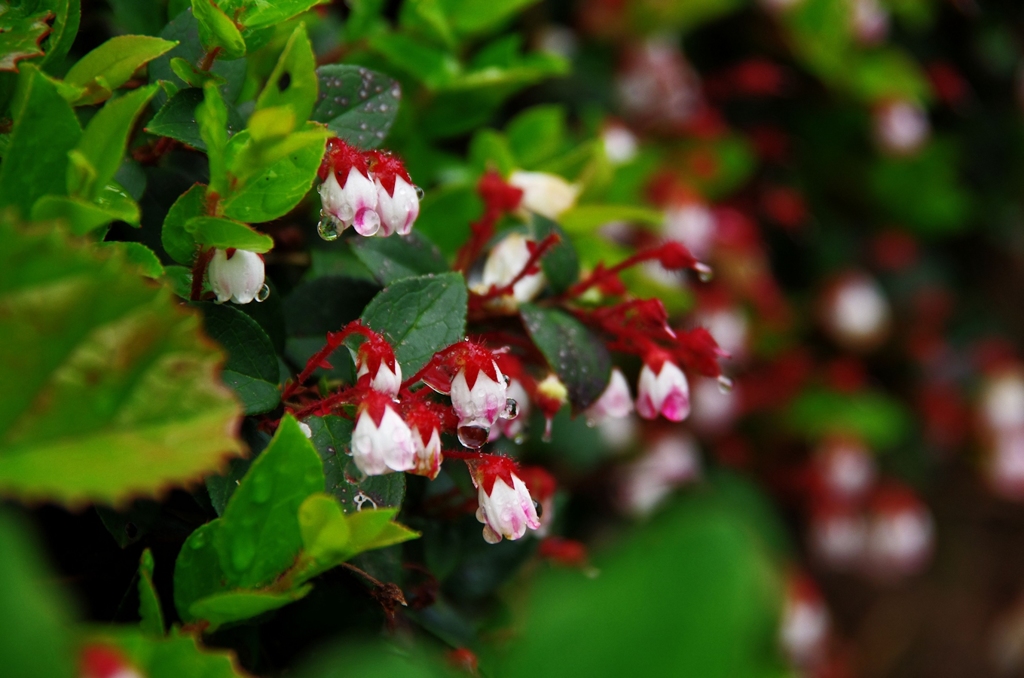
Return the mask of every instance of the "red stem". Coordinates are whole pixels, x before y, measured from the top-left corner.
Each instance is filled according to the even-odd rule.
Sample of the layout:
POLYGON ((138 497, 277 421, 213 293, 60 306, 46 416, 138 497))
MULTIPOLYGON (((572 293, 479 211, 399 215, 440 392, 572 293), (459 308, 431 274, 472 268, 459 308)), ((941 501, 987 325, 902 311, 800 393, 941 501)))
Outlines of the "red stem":
POLYGON ((191 287, 190 300, 195 301, 200 301, 202 296, 203 283, 207 268, 214 254, 215 250, 212 248, 208 249, 201 249, 195 260, 192 271, 192 282, 191 287))
POLYGON ((470 302, 470 311, 478 310, 489 300, 512 294, 516 284, 532 272, 542 257, 548 253, 561 239, 557 233, 552 233, 539 242, 524 266, 510 282, 501 287, 492 286, 487 292, 481 295, 473 293, 470 302))

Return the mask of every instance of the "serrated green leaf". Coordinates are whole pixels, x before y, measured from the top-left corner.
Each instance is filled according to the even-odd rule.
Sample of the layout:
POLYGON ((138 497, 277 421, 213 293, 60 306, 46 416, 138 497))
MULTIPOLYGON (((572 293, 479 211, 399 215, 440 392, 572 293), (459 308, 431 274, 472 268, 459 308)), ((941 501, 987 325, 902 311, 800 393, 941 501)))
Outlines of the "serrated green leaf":
POLYGON ((103 187, 110 183, 123 160, 128 139, 137 118, 159 88, 155 85, 148 85, 116 99, 110 100, 94 115, 87 125, 75 149, 89 164, 95 171, 95 177, 86 185, 74 186, 69 174, 69 194, 90 199, 96 198, 103 187))
MULTIPOLYGON (((178 46, 150 62, 148 69, 151 82, 162 80, 170 82, 180 87, 184 87, 188 85, 175 74, 170 65, 170 61, 175 58, 181 58, 196 70, 207 52, 200 41, 198 23, 186 1, 186 9, 182 10, 160 32, 160 38, 179 42, 178 46)), ((247 61, 239 59, 233 60, 216 59, 209 70, 211 74, 225 80, 220 90, 226 102, 234 105, 244 83, 247 61)), ((161 96, 157 103, 164 103, 161 96)))
POLYGON ((324 490, 324 477, 321 462, 312 445, 292 417, 286 415, 272 441, 253 463, 226 507, 214 540, 221 564, 230 586, 240 588, 258 588, 269 584, 293 564, 302 547, 302 539, 298 521, 298 509, 307 496, 324 490))
POLYGON ((47 71, 53 72, 52 66, 61 64, 69 52, 76 37, 81 19, 81 0, 43 0, 43 4, 56 14, 55 18, 52 24, 52 29, 44 44, 46 54, 41 63, 47 71))
POLYGON ((18 207, 23 217, 28 216, 35 202, 44 195, 66 195, 66 179, 68 163, 68 153, 80 140, 82 133, 73 109, 59 93, 55 85, 32 64, 24 64, 21 69, 11 108, 13 123, 6 151, 0 166, 0 207, 11 205, 18 207))
POLYGON ((64 78, 65 82, 85 89, 85 93, 77 100, 76 105, 90 105, 99 103, 109 98, 111 90, 117 89, 131 78, 134 72, 150 61, 175 47, 177 43, 154 37, 135 35, 124 35, 111 38, 75 62, 64 78), (97 88, 97 81, 102 77, 102 86, 97 88))
POLYGON ((405 474, 399 473, 371 476, 359 481, 359 472, 351 460, 350 451, 353 422, 338 416, 311 417, 305 421, 312 431, 311 439, 323 463, 325 478, 325 491, 335 497, 345 513, 354 513, 365 507, 383 508, 400 506, 405 496, 406 481, 405 474))
POLYGON ((212 632, 226 623, 248 619, 272 610, 285 606, 306 596, 312 589, 312 585, 306 585, 284 592, 258 591, 233 591, 216 594, 193 603, 189 611, 194 618, 208 621, 207 632, 212 632))
POLYGON ((153 576, 155 564, 151 550, 147 548, 143 552, 140 560, 138 584, 140 628, 145 635, 156 636, 163 636, 165 632, 165 624, 158 594, 153 581, 153 576))
POLYGON ((147 285, 119 256, 99 257, 91 247, 72 242, 50 229, 28 231, 3 222, 0 226, 0 381, 7 386, 0 400, 0 492, 24 498, 80 505, 86 502, 121 503, 133 495, 152 495, 174 484, 188 482, 219 467, 225 457, 239 452, 240 446, 230 433, 241 412, 215 375, 222 354, 201 340, 198 316, 181 308, 167 289, 147 285))
POLYGON ((214 544, 214 537, 218 532, 223 520, 218 518, 195 529, 185 541, 177 557, 175 565, 173 590, 175 606, 182 620, 188 622, 196 620, 190 613, 191 605, 199 600, 225 591, 229 586, 223 574, 217 549, 214 544))
POLYGON ((197 247, 196 241, 192 234, 185 229, 185 225, 190 219, 204 214, 206 205, 206 187, 201 184, 194 184, 173 203, 166 216, 162 227, 161 242, 166 252, 176 261, 186 266, 191 266, 196 255, 197 247))
POLYGON ((415 231, 406 236, 394 236, 386 238, 360 238, 352 243, 352 250, 380 283, 386 285, 403 278, 434 273, 442 273, 449 270, 446 260, 438 248, 415 231))
MULTIPOLYGON (((222 203, 223 212, 228 217, 249 223, 260 223, 273 220, 283 216, 295 208, 311 189, 323 156, 326 132, 318 131, 314 133, 308 132, 312 127, 306 126, 307 132, 292 134, 293 140, 303 142, 299 147, 270 163, 257 175, 249 178, 241 188, 232 192, 222 203)), ((247 133, 243 131, 234 138, 243 138, 247 133)))
POLYGON ((115 221, 124 221, 138 226, 140 215, 139 209, 136 203, 123 193, 119 194, 115 188, 113 200, 106 200, 103 204, 81 198, 49 195, 39 199, 32 208, 31 217, 34 221, 60 219, 65 221, 73 235, 83 235, 115 221))
POLYGON ((210 303, 199 304, 204 314, 204 330, 229 353, 221 376, 223 380, 241 398, 246 415, 265 412, 274 408, 280 401, 278 358, 270 339, 256 321, 235 307, 210 303))
MULTIPOLYGON (((208 191, 222 196, 228 184, 226 150, 228 142, 227 127, 227 109, 220 92, 214 83, 207 83, 204 87, 203 102, 195 110, 195 117, 199 126, 200 135, 205 145, 209 161, 210 181, 208 191)), ((200 3, 208 0, 195 0, 200 3)))
POLYGON ((206 151, 207 147, 201 135, 198 123, 196 119, 196 109, 203 101, 203 91, 196 88, 189 88, 176 92, 147 124, 146 131, 153 134, 172 138, 199 150, 206 151))
POLYGON ((200 644, 197 637, 174 628, 167 637, 157 638, 150 636, 135 628, 111 625, 104 627, 92 627, 84 641, 90 643, 116 647, 124 653, 133 668, 141 672, 148 678, 181 678, 185 676, 200 678, 242 678, 248 674, 236 666, 234 654, 225 650, 207 648, 200 644))
POLYGON ((543 308, 524 303, 519 309, 529 335, 568 390, 570 403, 577 412, 586 408, 598 398, 609 381, 612 361, 604 344, 576 319, 559 309, 543 308))
POLYGON ((398 83, 386 75, 356 65, 334 64, 320 67, 316 70, 319 83, 319 96, 310 120, 325 123, 332 132, 359 148, 367 149, 377 147, 387 135, 397 115, 401 99, 401 90, 398 83))
POLYGON ((363 322, 384 336, 394 348, 396 357, 405 374, 413 374, 426 364, 435 353, 464 338, 468 295, 464 279, 458 272, 402 279, 387 287, 372 300, 362 314, 363 322))
POLYGON ((219 48, 223 51, 217 56, 227 60, 238 59, 246 54, 246 45, 242 35, 235 23, 213 0, 192 0, 192 11, 198 22, 200 40, 207 51, 219 48))
POLYGON ((26 14, 26 8, 18 6, 12 7, 6 2, 0 2, 0 42, 0 71, 17 71, 17 61, 44 55, 40 45, 50 30, 48 22, 54 15, 48 10, 26 14))
POLYGON ((267 235, 256 231, 244 223, 218 217, 200 216, 192 218, 185 222, 184 227, 186 232, 190 233, 197 243, 221 249, 234 248, 260 253, 269 252, 273 247, 273 239, 267 235))
POLYGON ((308 120, 317 101, 318 87, 316 68, 316 59, 304 23, 300 23, 289 38, 282 53, 256 103, 256 111, 267 108, 285 106, 293 113, 295 122, 302 123, 308 120))
POLYGON ((143 244, 136 242, 112 241, 98 243, 96 247, 114 249, 119 251, 122 257, 127 263, 136 267, 142 275, 151 278, 161 278, 164 274, 164 269, 155 253, 143 244))

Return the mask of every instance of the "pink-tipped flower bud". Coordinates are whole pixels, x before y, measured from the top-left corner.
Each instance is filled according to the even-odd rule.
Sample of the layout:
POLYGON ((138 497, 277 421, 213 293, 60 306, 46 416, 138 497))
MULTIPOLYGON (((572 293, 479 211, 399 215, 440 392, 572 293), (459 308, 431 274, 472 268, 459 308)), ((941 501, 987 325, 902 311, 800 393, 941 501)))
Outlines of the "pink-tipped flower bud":
POLYGON ((393 471, 408 471, 416 467, 416 448, 410 428, 395 409, 393 400, 386 394, 371 390, 367 394, 359 406, 351 444, 353 460, 360 471, 369 476, 380 475, 393 471))
POLYGON ((437 412, 425 402, 416 402, 406 413, 405 420, 411 430, 413 443, 415 448, 415 467, 409 472, 433 479, 437 477, 443 460, 441 440, 440 441, 441 419, 437 412))
POLYGON ((362 236, 371 236, 377 233, 382 222, 377 212, 378 200, 377 188, 370 178, 365 157, 355 148, 338 138, 333 138, 328 141, 326 154, 320 169, 320 176, 323 181, 319 190, 321 196, 324 216, 333 222, 338 234, 351 226, 362 236))
POLYGON ((520 539, 525 533, 527 528, 535 530, 541 526, 533 499, 523 480, 517 475, 518 469, 510 458, 494 455, 483 455, 479 458, 468 461, 473 482, 478 491, 479 508, 476 513, 477 519, 484 524, 483 537, 489 543, 499 543, 503 537, 512 540, 520 539))
POLYGON ((415 221, 419 214, 420 206, 418 192, 401 160, 394 154, 371 150, 367 155, 369 159, 369 167, 377 192, 377 210, 380 220, 380 229, 376 235, 389 236, 393 233, 404 235, 409 234, 415 221))
POLYGON ((689 414, 690 406, 688 382, 685 375, 666 353, 656 350, 649 353, 640 374, 636 404, 636 412, 645 419, 655 419, 660 414, 671 421, 677 422, 685 419, 689 414))
POLYGON ((365 376, 370 388, 393 397, 398 394, 402 381, 402 373, 400 365, 396 361, 392 347, 380 335, 370 332, 356 353, 357 378, 361 379, 365 376))
POLYGON ((609 418, 615 419, 628 416, 635 409, 628 384, 622 372, 617 368, 612 368, 608 385, 599 397, 585 412, 588 423, 595 425, 609 418))
POLYGON ((261 256, 251 251, 230 248, 226 250, 216 249, 209 264, 208 271, 209 282, 219 304, 229 300, 239 304, 246 304, 256 300, 261 301, 260 293, 264 286, 265 276, 264 262, 261 256))

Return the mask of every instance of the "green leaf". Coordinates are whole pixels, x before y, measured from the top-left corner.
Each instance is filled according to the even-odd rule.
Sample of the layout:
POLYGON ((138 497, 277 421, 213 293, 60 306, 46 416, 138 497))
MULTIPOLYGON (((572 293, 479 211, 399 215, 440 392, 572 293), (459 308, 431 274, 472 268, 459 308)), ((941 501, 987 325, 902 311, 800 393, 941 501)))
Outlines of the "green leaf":
POLYGON ((222 50, 218 57, 228 60, 240 58, 246 54, 246 45, 241 33, 233 20, 212 0, 192 0, 192 7, 193 13, 198 22, 200 41, 208 51, 218 48, 222 50))
POLYGON ((81 17, 81 0, 42 0, 43 4, 53 11, 56 16, 53 22, 51 31, 44 44, 46 54, 41 63, 49 72, 53 72, 55 65, 59 66, 68 54, 76 37, 81 17))
POLYGON ((175 75, 192 88, 197 88, 201 90, 209 81, 220 87, 226 84, 226 80, 222 77, 210 71, 203 70, 182 58, 178 57, 172 57, 169 63, 171 69, 175 75))
POLYGON ((316 59, 304 23, 300 23, 290 37, 278 61, 256 103, 256 110, 281 106, 285 106, 294 113, 294 119, 300 123, 308 120, 317 101, 318 86, 316 68, 316 59))
POLYGON ((276 0, 272 2, 265 2, 249 0, 219 0, 218 4, 226 12, 230 14, 239 12, 238 21, 248 29, 271 27, 281 23, 306 11, 318 4, 322 4, 326 0, 276 0))
POLYGON ((55 85, 32 64, 24 64, 21 69, 11 108, 13 123, 6 151, 0 164, 0 207, 11 205, 18 206, 23 216, 28 216, 34 203, 44 195, 66 195, 66 178, 68 163, 68 151, 75 147, 82 135, 78 121, 72 108, 59 93, 55 85))
POLYGON ((189 611, 193 618, 206 620, 209 624, 205 631, 212 632, 225 623, 248 619, 289 604, 306 596, 312 589, 311 584, 283 592, 259 591, 232 591, 213 595, 194 602, 189 611))
POLYGON ((136 266, 141 274, 149 278, 161 278, 164 274, 164 269, 155 253, 143 244, 136 242, 113 241, 97 243, 98 248, 106 248, 118 250, 126 263, 136 266))
POLYGON ((135 35, 115 36, 94 49, 75 63, 65 76, 64 81, 69 84, 85 88, 86 92, 75 104, 80 105, 88 105, 100 103, 110 97, 111 91, 125 84, 137 70, 150 61, 175 47, 178 43, 154 37, 135 35))
POLYGON ((534 106, 519 114, 505 128, 510 147, 523 168, 528 169, 537 169, 540 164, 556 155, 561 151, 566 140, 566 112, 564 106, 554 105, 534 106))
POLYGON ((380 283, 386 285, 403 278, 434 273, 443 273, 449 270, 446 260, 438 248, 416 232, 404 236, 396 236, 385 238, 361 238, 352 242, 352 250, 380 283))
POLYGON ((21 60, 40 56, 44 54, 40 44, 49 32, 50 28, 47 22, 54 16, 50 11, 27 13, 27 9, 17 5, 13 8, 6 2, 0 2, 0 71, 18 71, 17 62, 21 60))
MULTIPOLYGON (((169 137, 202 151, 207 151, 207 146, 202 137, 196 117, 196 109, 203 101, 203 90, 193 87, 177 91, 147 124, 146 131, 152 134, 169 137)), ((229 137, 244 128, 244 123, 233 107, 227 107, 226 129, 229 137)))
POLYGON ((197 620, 190 612, 191 605, 199 600, 225 591, 229 586, 221 566, 217 549, 214 544, 214 537, 219 531, 223 519, 218 518, 195 529, 186 540, 179 552, 175 565, 173 585, 174 603, 179 615, 183 621, 188 622, 197 620))
POLYGON ((610 379, 611 360, 605 345, 577 320, 562 310, 537 307, 531 304, 524 304, 519 308, 524 324, 530 336, 555 372, 568 389, 570 402, 576 412, 585 409, 598 398, 610 379))
POLYGON ((315 494, 308 497, 299 508, 299 521, 305 555, 319 565, 336 562, 346 554, 349 545, 350 529, 340 505, 334 497, 324 494, 315 494))
POLYGON ((540 675, 661 675, 721 678, 787 675, 782 666, 777 639, 782 597, 782 576, 758 533, 759 521, 713 487, 687 496, 611 550, 593 555, 601 576, 591 579, 574 570, 549 569, 534 580, 521 634, 509 645, 500 675, 515 678, 540 675), (565 643, 566 628, 589 640, 585 643, 565 643))
POLYGON ((832 434, 856 435, 874 449, 881 450, 897 446, 907 438, 912 427, 910 416, 903 405, 898 401, 883 394, 869 391, 849 394, 813 388, 803 393, 789 406, 786 416, 786 422, 791 429, 813 440, 832 434))
MULTIPOLYGON (((195 109, 195 117, 198 123, 200 135, 205 145, 209 161, 210 181, 208 191, 222 196, 228 184, 227 175, 226 148, 228 143, 227 126, 227 109, 220 92, 214 83, 207 83, 204 87, 203 103, 195 109)), ((207 0, 195 0, 200 3, 207 0)))
POLYGON ((404 373, 412 375, 425 365, 435 353, 459 341, 464 337, 468 295, 464 279, 458 272, 402 279, 389 286, 375 296, 362 314, 363 322, 386 338, 392 346, 404 373))
POLYGON ((539 215, 533 214, 531 228, 534 239, 538 242, 550 235, 555 234, 559 236, 560 242, 550 249, 541 260, 541 266, 551 291, 556 294, 562 293, 579 280, 579 260, 572 242, 557 223, 539 215))
POLYGON ((572 234, 589 233, 611 222, 620 221, 649 226, 661 226, 665 220, 663 212, 646 207, 627 205, 577 205, 559 216, 559 223, 563 229, 572 234))
POLYGON ((354 422, 334 415, 325 417, 311 417, 305 421, 312 433, 311 439, 323 463, 325 478, 325 491, 337 499, 345 513, 355 513, 367 505, 377 508, 400 507, 405 495, 406 481, 405 474, 398 473, 367 477, 361 481, 356 480, 361 475, 350 458, 351 436, 354 422))
POLYGON ((32 208, 31 217, 34 221, 61 219, 67 222, 70 232, 74 235, 83 235, 115 221, 122 221, 138 226, 140 218, 139 206, 117 187, 108 184, 94 202, 81 198, 49 195, 41 197, 32 208))
POLYGON ((408 31, 414 33, 420 33, 432 40, 450 49, 456 48, 456 42, 444 12, 441 0, 409 0, 401 5, 399 17, 399 25, 408 31))
POLYGON ((460 64, 452 53, 427 45, 410 36, 392 32, 382 32, 372 35, 369 39, 370 47, 397 68, 407 73, 430 89, 436 89, 453 80, 461 70, 460 64))
POLYGON ((319 456, 294 419, 286 415, 268 447, 253 463, 227 505, 214 538, 221 565, 230 585, 240 588, 257 588, 268 585, 293 564, 303 544, 298 521, 298 509, 307 496, 324 490, 324 476, 319 456))
POLYGON ((192 234, 185 229, 185 225, 190 219, 204 214, 206 205, 206 187, 201 184, 194 184, 173 203, 166 216, 163 225, 161 235, 161 241, 165 250, 172 259, 186 266, 191 266, 195 257, 197 249, 197 243, 192 234))
POLYGON ((45 563, 40 550, 25 528, 7 509, 0 511, 0 590, 0 608, 5 612, 0 617, 0 654, 3 658, 4 675, 10 678, 35 678, 39 677, 70 678, 76 675, 75 639, 72 632, 68 599, 55 584, 55 575, 45 563))
POLYGON ((381 548, 417 538, 419 533, 391 521, 398 512, 398 508, 384 508, 382 509, 367 509, 346 515, 349 529, 349 549, 352 554, 368 550, 381 548))
POLYGON ((138 583, 140 626, 143 633, 152 636, 163 636, 165 632, 165 624, 158 594, 153 581, 153 575, 155 563, 151 550, 148 548, 143 551, 140 561, 138 583))
POLYGON ((201 339, 197 314, 182 309, 167 289, 145 284, 117 253, 101 258, 92 246, 71 242, 53 229, 22 230, 8 223, 0 223, 0 378, 6 389, 0 397, 0 492, 29 500, 50 500, 77 507, 87 502, 120 503, 135 495, 155 495, 173 485, 192 481, 220 466, 225 457, 239 453, 239 444, 230 434, 240 415, 238 406, 216 379, 221 353, 201 339))
POLYGON ((508 176, 520 165, 508 144, 508 140, 503 134, 488 128, 477 131, 470 142, 469 157, 474 166, 481 172, 492 169, 496 171, 503 176, 508 176))
POLYGON ((470 34, 490 31, 499 27, 522 9, 536 3, 539 0, 494 0, 487 2, 480 2, 476 0, 439 0, 453 28, 458 32, 464 34, 470 34))
POLYGON ((69 167, 68 180, 68 192, 72 195, 91 199, 97 197, 103 187, 110 183, 123 160, 128 139, 137 118, 158 89, 158 85, 149 85, 106 103, 89 121, 75 149, 96 173, 85 184, 75 181, 69 167))
MULTIPOLYGON (((199 24, 189 7, 179 13, 160 33, 160 37, 179 42, 178 46, 150 63, 148 69, 151 83, 162 79, 183 88, 188 84, 179 78, 170 66, 171 59, 179 58, 190 64, 193 70, 197 70, 206 53, 199 36, 199 24)), ((209 71, 212 75, 224 79, 221 91, 225 101, 232 104, 236 102, 245 80, 247 61, 216 59, 209 71)), ((162 102, 162 97, 158 97, 158 102, 162 102)))
POLYGON ((246 224, 219 217, 199 216, 192 218, 185 222, 184 227, 186 232, 190 233, 197 243, 221 249, 234 248, 246 250, 258 253, 264 253, 273 249, 273 239, 267 235, 256 231, 246 224))
POLYGON ((234 653, 224 650, 206 648, 199 643, 198 638, 175 628, 168 637, 155 638, 136 628, 114 625, 103 627, 92 627, 86 641, 90 643, 113 646, 120 649, 128 659, 132 666, 148 678, 180 678, 185 676, 200 678, 240 678, 249 675, 236 666, 234 653))
POLYGON ((333 133, 360 148, 367 149, 377 147, 387 135, 397 115, 401 98, 401 90, 398 83, 386 75, 355 65, 336 64, 321 66, 316 71, 319 83, 319 95, 311 119, 326 124, 333 133))
POLYGON ((256 321, 242 311, 230 306, 204 302, 201 306, 204 314, 204 330, 229 353, 222 375, 224 382, 233 389, 243 402, 245 414, 249 415, 265 412, 276 407, 280 400, 278 358, 270 339, 256 321))
MULTIPOLYGON (((285 215, 297 206, 311 189, 323 156, 327 131, 317 130, 308 125, 303 132, 292 134, 292 139, 303 142, 300 146, 268 164, 255 176, 247 179, 243 186, 229 194, 221 204, 225 216, 249 223, 260 223, 273 220, 285 215)), ((244 143, 247 132, 243 131, 232 140, 239 139, 244 143)))

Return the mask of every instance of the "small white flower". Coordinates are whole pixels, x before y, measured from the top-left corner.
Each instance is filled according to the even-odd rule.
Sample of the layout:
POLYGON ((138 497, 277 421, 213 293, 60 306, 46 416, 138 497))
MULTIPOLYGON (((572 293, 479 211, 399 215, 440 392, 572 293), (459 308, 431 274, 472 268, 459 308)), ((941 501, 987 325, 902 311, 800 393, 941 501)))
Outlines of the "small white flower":
POLYGON ((634 406, 629 386, 622 372, 617 368, 613 368, 609 382, 607 386, 600 396, 585 412, 588 422, 594 425, 610 418, 623 418, 633 412, 634 406))
POLYGON ((503 537, 512 540, 520 539, 528 528, 535 530, 541 526, 533 500, 524 482, 515 474, 512 462, 506 458, 495 456, 471 465, 471 476, 478 491, 479 506, 476 515, 478 521, 484 524, 483 533, 484 539, 489 543, 499 543, 503 537))
POLYGON ((352 454, 354 462, 361 471, 367 475, 380 475, 393 471, 406 471, 414 468, 416 464, 416 449, 411 430, 402 418, 391 406, 388 396, 375 392, 371 392, 361 407, 352 436, 352 454))
POLYGON ((930 134, 930 125, 927 113, 922 107, 910 101, 898 100, 879 107, 875 112, 875 135, 882 148, 892 153, 904 155, 914 152, 923 144, 930 134))
POLYGON ((386 236, 395 233, 402 235, 408 235, 411 231, 413 224, 418 216, 420 208, 419 199, 415 187, 398 176, 395 181, 394 194, 390 195, 381 184, 379 179, 375 178, 375 184, 377 188, 378 201, 377 210, 380 217, 381 225, 380 235, 386 236))
POLYGON ((638 142, 636 136, 626 127, 620 124, 606 126, 603 132, 602 139, 606 156, 612 165, 621 165, 629 163, 636 157, 638 150, 638 142))
POLYGON ((660 414, 671 421, 682 421, 689 415, 690 405, 688 382, 685 375, 675 363, 668 359, 653 359, 655 367, 646 361, 640 373, 638 388, 638 396, 636 402, 636 411, 644 419, 655 419, 660 414), (661 366, 656 365, 661 360, 661 366))
POLYGON ((493 426, 507 405, 507 388, 504 378, 495 362, 489 359, 490 365, 464 367, 460 369, 451 383, 450 395, 454 410, 459 420, 459 427, 469 426, 488 429, 493 426), (469 381, 473 382, 471 387, 469 381))
MULTIPOLYGON (((528 245, 529 240, 519 233, 511 233, 500 241, 491 251, 484 266, 481 282, 473 287, 479 294, 484 294, 493 286, 500 288, 508 284, 523 270, 531 256, 528 245)), ((543 290, 546 280, 542 271, 525 275, 512 287, 512 295, 517 303, 522 303, 530 301, 543 290)))
MULTIPOLYGON (((385 362, 381 361, 376 374, 371 377, 370 382, 370 386, 373 390, 393 396, 397 395, 400 389, 402 381, 402 371, 399 363, 395 362, 394 371, 389 368, 385 362)), ((361 377, 369 373, 369 366, 365 363, 360 363, 357 373, 357 378, 361 377)))
POLYGON ((372 236, 380 229, 380 217, 377 212, 378 198, 377 188, 371 180, 356 168, 352 167, 348 173, 344 186, 340 184, 334 172, 330 173, 319 189, 324 210, 336 225, 337 231, 340 232, 351 226, 362 236, 372 236))
POLYGON ((522 190, 523 194, 520 206, 525 211, 535 213, 556 221, 560 215, 574 206, 580 192, 579 186, 571 184, 561 177, 550 173, 517 170, 509 177, 509 184, 522 190))
POLYGON ((263 259, 257 254, 248 250, 233 249, 229 255, 226 250, 216 249, 208 269, 209 282, 219 304, 229 300, 239 304, 245 304, 253 301, 264 285, 265 272, 263 259))

